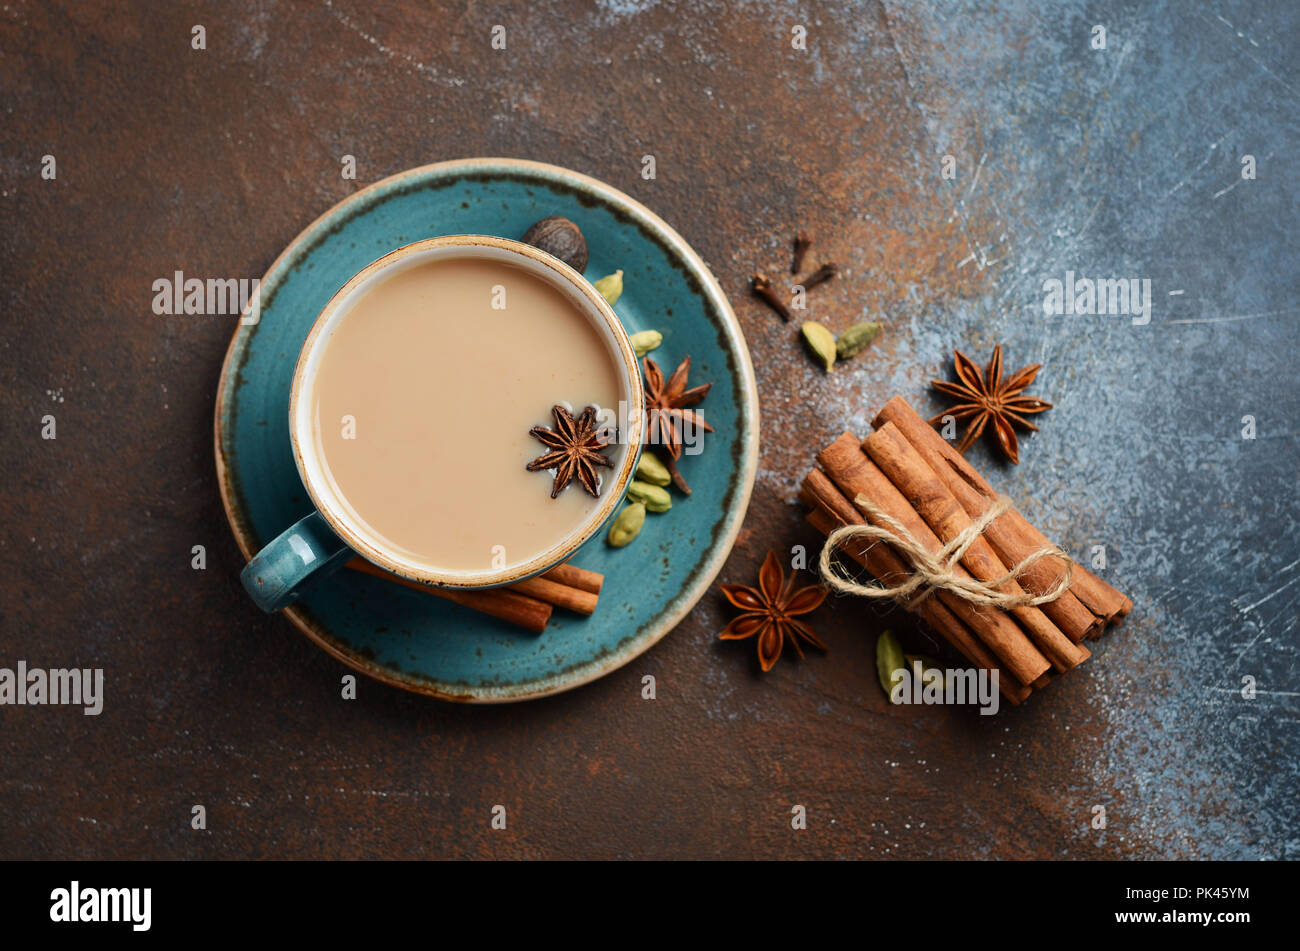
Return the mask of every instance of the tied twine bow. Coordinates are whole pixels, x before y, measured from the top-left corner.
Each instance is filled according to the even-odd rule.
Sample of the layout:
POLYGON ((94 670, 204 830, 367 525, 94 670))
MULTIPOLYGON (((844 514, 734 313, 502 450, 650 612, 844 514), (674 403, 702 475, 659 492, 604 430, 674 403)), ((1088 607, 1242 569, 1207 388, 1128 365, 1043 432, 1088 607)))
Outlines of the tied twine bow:
POLYGON ((990 524, 1014 505, 1008 497, 1001 494, 985 512, 933 555, 897 520, 882 510, 863 494, 858 494, 853 502, 871 521, 881 523, 885 528, 870 524, 858 524, 839 528, 829 535, 820 555, 820 573, 829 586, 840 592, 869 598, 894 599, 909 607, 920 603, 937 591, 949 592, 971 603, 1009 609, 1046 603, 1058 598, 1069 588, 1074 565, 1064 551, 1052 546, 1040 548, 1013 567, 1002 577, 986 582, 965 575, 957 567, 968 549, 990 524), (911 562, 913 574, 898 586, 864 585, 840 575, 831 567, 831 559, 836 550, 851 539, 872 539, 889 543, 911 562), (1051 590, 1039 596, 1028 592, 1006 593, 997 589, 1016 579, 1035 563, 1046 557, 1061 557, 1065 563, 1064 575, 1051 590))

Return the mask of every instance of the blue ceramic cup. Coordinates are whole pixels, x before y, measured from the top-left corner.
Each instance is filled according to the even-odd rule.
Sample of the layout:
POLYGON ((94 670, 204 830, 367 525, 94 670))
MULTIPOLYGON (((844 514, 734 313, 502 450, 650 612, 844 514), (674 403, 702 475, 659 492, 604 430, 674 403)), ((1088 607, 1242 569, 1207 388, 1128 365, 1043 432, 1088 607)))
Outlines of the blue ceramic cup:
POLYGON ((315 509, 264 547, 245 567, 240 578, 254 602, 265 611, 277 611, 292 603, 307 582, 337 568, 356 555, 396 575, 431 586, 466 589, 497 587, 537 575, 563 562, 600 529, 620 503, 636 467, 645 419, 645 400, 635 353, 621 324, 604 298, 574 269, 542 251, 516 241, 481 235, 457 235, 423 240, 398 249, 373 262, 349 280, 326 304, 303 344, 292 380, 289 408, 289 427, 297 468, 315 509), (311 409, 317 370, 330 335, 359 298, 398 270, 434 259, 473 258, 503 261, 526 270, 562 291, 600 332, 615 360, 625 418, 613 471, 596 507, 578 527, 546 550, 520 563, 476 571, 453 570, 414 561, 410 553, 392 550, 360 524, 326 475, 311 409))

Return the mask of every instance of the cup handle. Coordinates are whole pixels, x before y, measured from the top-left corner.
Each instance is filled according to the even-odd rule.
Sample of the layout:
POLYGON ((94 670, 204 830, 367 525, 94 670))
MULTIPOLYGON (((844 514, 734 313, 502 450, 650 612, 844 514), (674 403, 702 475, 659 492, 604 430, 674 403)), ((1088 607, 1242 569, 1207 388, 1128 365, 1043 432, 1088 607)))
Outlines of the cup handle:
POLYGON ((307 580, 318 573, 332 571, 348 560, 353 553, 330 527, 319 512, 312 512, 289 528, 263 548, 247 565, 241 573, 243 586, 259 607, 268 613, 280 610, 296 600, 300 590, 307 580))

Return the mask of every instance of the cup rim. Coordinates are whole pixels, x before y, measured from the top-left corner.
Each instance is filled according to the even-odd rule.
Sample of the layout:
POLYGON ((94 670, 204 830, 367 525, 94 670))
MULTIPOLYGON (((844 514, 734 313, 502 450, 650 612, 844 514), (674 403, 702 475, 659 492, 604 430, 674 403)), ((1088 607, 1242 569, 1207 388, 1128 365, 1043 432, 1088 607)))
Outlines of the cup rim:
POLYGON ((437 587, 467 589, 491 588, 524 580, 562 563, 599 531, 621 502, 639 459, 645 421, 645 398, 638 363, 625 329, 604 297, 575 269, 549 254, 520 241, 488 235, 460 234, 418 240, 390 251, 357 272, 332 295, 315 320, 299 352, 292 379, 289 402, 289 429, 295 465, 315 508, 348 546, 372 563, 404 578, 437 587), (301 399, 307 383, 310 358, 322 343, 322 336, 344 304, 358 288, 411 257, 442 248, 472 249, 483 246, 523 257, 543 267, 555 285, 564 284, 576 291, 593 326, 615 346, 621 388, 628 394, 627 433, 621 435, 627 448, 614 476, 605 480, 599 503, 579 528, 551 547, 522 563, 481 571, 454 571, 428 566, 382 548, 354 526, 335 504, 334 492, 323 492, 309 473, 305 452, 310 450, 323 467, 323 461, 313 438, 310 406, 301 399))

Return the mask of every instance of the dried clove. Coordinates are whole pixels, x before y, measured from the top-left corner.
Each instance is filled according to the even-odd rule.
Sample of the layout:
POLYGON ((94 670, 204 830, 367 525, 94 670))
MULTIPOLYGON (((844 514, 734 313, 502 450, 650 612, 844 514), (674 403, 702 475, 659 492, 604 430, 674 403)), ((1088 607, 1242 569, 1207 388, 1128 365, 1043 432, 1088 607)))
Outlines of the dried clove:
POLYGON ((752 289, 754 294, 768 304, 784 321, 789 322, 792 318, 790 311, 773 286, 769 278, 759 272, 752 277, 752 289))
POLYGON ((791 274, 797 274, 802 270, 805 256, 812 243, 812 239, 806 232, 801 230, 794 237, 794 250, 790 270, 791 274))
POLYGON ((672 484, 685 495, 691 495, 691 489, 689 485, 681 474, 674 460, 671 455, 665 453, 660 457, 669 472, 672 484))
POLYGON ((838 275, 838 265, 832 261, 824 264, 814 272, 799 282, 804 288, 807 291, 820 284, 838 275))

